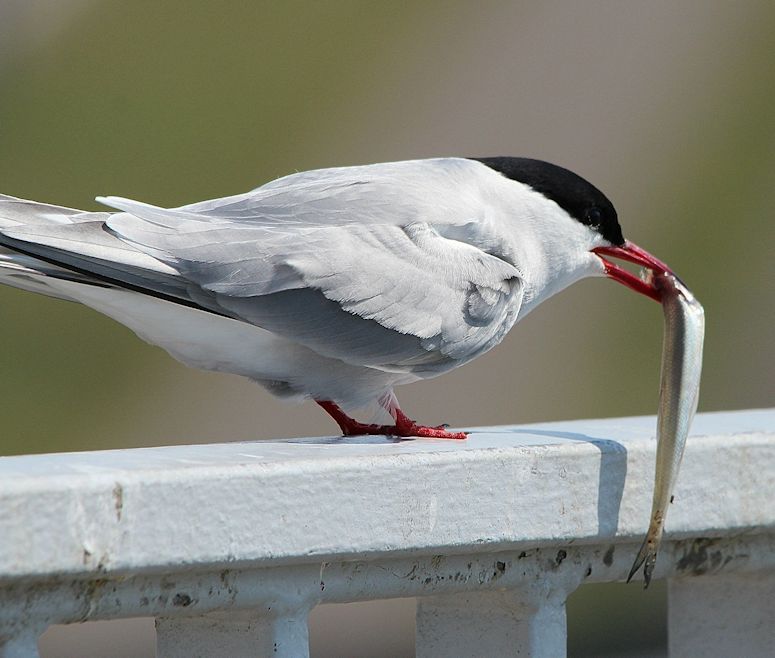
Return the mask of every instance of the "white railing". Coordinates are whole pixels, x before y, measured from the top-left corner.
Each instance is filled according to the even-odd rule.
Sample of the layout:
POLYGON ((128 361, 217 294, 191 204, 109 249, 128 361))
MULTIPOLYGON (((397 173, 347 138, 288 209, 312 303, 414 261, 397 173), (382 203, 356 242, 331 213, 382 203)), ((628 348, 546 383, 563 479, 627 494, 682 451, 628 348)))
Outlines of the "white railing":
MULTIPOLYGON (((648 521, 655 454, 654 417, 646 417, 481 429, 465 441, 362 439, 305 439, 0 458, 0 657, 37 656, 36 639, 51 624, 145 616, 156 618, 158 656, 308 656, 307 614, 315 604, 418 596, 416 646, 417 656, 563 656, 566 643, 565 598, 582 583, 620 581, 626 576, 648 521)), ((669 579, 669 643, 672 656, 772 656, 775 647, 775 410, 699 414, 688 444, 655 577, 669 579)))

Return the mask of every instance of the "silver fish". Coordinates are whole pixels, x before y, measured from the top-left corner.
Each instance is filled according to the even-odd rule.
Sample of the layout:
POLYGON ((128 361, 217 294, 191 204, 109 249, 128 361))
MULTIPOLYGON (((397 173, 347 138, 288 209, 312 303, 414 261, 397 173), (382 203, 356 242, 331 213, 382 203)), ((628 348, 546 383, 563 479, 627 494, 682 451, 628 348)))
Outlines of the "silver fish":
POLYGON ((704 309, 677 276, 667 272, 657 273, 650 272, 651 282, 660 293, 664 316, 664 330, 657 429, 657 443, 655 481, 650 525, 644 541, 638 553, 628 577, 627 583, 643 565, 644 588, 649 585, 663 533, 668 504, 672 501, 672 493, 678 474, 689 429, 697 407, 701 372, 704 332, 704 309))

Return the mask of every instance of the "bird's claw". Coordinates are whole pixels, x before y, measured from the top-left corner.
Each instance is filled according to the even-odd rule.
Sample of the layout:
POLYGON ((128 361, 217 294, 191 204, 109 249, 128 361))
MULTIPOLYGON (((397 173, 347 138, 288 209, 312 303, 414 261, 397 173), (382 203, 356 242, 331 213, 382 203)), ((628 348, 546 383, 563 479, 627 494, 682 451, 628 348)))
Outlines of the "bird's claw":
POLYGON ((467 432, 451 432, 447 430, 448 425, 443 425, 432 427, 420 425, 409 418, 398 408, 394 409, 395 419, 395 425, 363 424, 351 418, 337 405, 330 401, 317 401, 318 404, 332 416, 339 426, 344 436, 371 435, 384 435, 402 437, 417 437, 462 440, 467 438, 467 432))

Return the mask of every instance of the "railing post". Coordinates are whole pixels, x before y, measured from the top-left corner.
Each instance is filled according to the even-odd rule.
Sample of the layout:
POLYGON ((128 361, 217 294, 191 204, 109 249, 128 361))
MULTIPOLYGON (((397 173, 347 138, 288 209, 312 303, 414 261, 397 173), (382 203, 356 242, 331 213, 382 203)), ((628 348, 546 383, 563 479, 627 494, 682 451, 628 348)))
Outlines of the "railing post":
POLYGON ((22 633, 8 637, 3 635, 0 629, 0 658, 37 658, 39 654, 37 646, 37 639, 41 631, 30 629, 22 633))
POLYGON ((267 607, 260 610, 243 610, 212 613, 194 617, 160 617, 156 619, 157 658, 244 658, 307 658, 309 654, 308 609, 280 610, 267 607))
POLYGON ((534 658, 560 658, 566 655, 567 633, 565 602, 571 588, 542 586, 516 590, 475 592, 419 598, 417 611, 416 654, 417 658, 444 658, 450 656, 472 657, 481 656, 530 656, 534 658))
POLYGON ((37 616, 32 609, 27 607, 26 602, 23 598, 18 596, 18 591, 8 590, 4 591, 0 588, 0 658, 38 658, 39 654, 37 642, 39 637, 48 627, 52 623, 57 623, 50 618, 44 620, 37 616))
POLYGON ((725 658, 729 656, 744 655, 748 658, 769 658, 775 654, 775 572, 765 571, 757 573, 717 574, 706 577, 687 577, 668 580, 668 637, 669 655, 678 658, 684 656, 702 656, 706 658, 725 658))

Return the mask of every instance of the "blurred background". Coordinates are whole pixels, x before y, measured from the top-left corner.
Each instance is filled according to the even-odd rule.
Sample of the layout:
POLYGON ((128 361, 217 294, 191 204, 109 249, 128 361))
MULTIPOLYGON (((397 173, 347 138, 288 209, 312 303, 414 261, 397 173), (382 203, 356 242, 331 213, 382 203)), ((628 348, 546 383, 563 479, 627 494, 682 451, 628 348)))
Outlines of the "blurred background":
MULTIPOLYGON (((704 304, 708 320, 701 411, 771 406, 775 395, 773 248, 775 192, 775 6, 766 0, 729 3, 723 0, 486 2, 206 2, 202 0, 0 0, 0 192, 85 209, 98 209, 93 196, 115 194, 171 206, 245 191, 273 178, 309 168, 446 155, 523 155, 550 160, 580 173, 606 192, 617 207, 626 236, 672 265, 704 304)), ((336 428, 314 404, 287 406, 240 378, 189 370, 122 327, 86 308, 9 289, 0 289, 0 410, 3 418, 0 455, 329 434, 336 428)), ((464 426, 656 413, 662 319, 659 306, 604 280, 588 280, 555 298, 520 324, 497 350, 440 379, 399 389, 405 411, 425 422, 464 426)), ((571 619, 571 655, 623 655, 620 649, 595 645, 598 623, 614 624, 612 615, 589 607, 588 599, 654 601, 631 631, 637 634, 646 614, 656 615, 652 628, 663 629, 659 590, 623 592, 615 586, 593 591, 571 619)), ((411 608, 394 601, 391 614, 366 606, 379 627, 411 622, 411 608)), ((363 649, 321 644, 312 630, 316 655, 367 655, 363 649)), ((641 628, 646 648, 659 653, 665 636, 641 628)), ((127 655, 145 655, 135 632, 127 655)), ((383 654, 410 655, 410 645, 383 654)))

